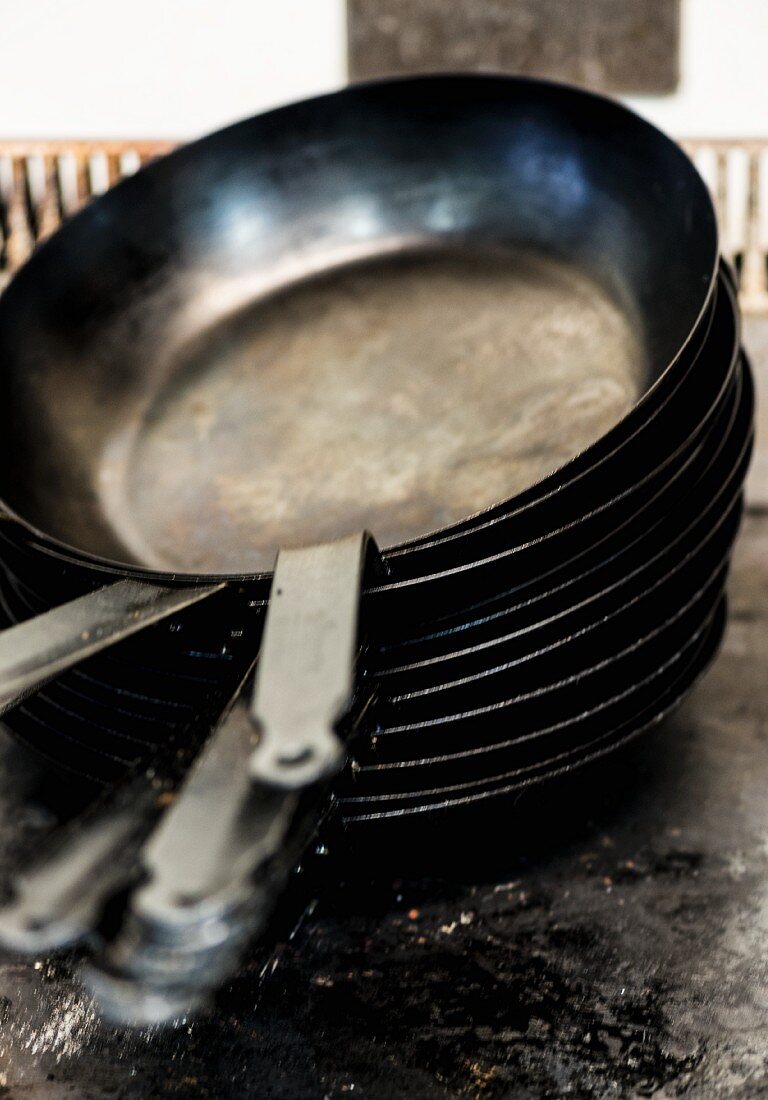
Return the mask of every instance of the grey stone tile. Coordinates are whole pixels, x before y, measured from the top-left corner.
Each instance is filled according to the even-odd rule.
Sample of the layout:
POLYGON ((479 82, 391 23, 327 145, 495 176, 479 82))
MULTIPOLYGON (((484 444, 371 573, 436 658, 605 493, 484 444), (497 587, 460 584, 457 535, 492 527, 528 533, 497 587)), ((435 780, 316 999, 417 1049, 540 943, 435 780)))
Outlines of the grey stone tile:
POLYGON ((678 83, 679 0, 348 0, 349 68, 352 79, 397 73, 448 70, 499 70, 562 79, 609 92, 662 94, 673 91, 678 83))

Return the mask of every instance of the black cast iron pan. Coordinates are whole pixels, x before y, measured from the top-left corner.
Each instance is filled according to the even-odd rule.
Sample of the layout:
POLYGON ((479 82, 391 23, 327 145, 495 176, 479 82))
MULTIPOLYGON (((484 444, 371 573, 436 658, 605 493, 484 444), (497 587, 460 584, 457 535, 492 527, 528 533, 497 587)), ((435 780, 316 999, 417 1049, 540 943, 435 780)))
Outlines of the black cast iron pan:
MULTIPOLYGON (((462 676, 468 674, 467 664, 478 665, 489 653, 493 663, 501 659, 496 656, 497 651, 508 645, 509 635, 497 629, 492 641, 479 646, 475 639, 472 647, 465 646, 462 651, 443 654, 442 659, 433 658, 424 663, 428 670, 451 668, 455 665, 443 665, 441 661, 460 659, 462 676)), ((723 476, 715 473, 715 480, 695 488, 704 490, 697 494, 701 504, 697 504, 689 499, 684 503, 689 507, 693 504, 695 517, 699 522, 699 529, 705 529, 708 521, 707 516, 722 487, 716 479, 723 476)), ((517 631, 518 637, 543 626, 550 626, 557 642, 562 634, 569 634, 574 628, 572 612, 580 606, 570 607, 559 594, 560 611, 553 624, 541 624, 540 620, 517 631)), ((610 595, 611 591, 620 590, 626 602, 626 589, 624 585, 634 574, 625 563, 625 571, 629 575, 619 574, 619 583, 611 586, 608 594, 598 589, 587 603, 595 607, 595 615, 602 616, 607 608, 605 599, 595 605, 597 597, 610 595)), ((638 585, 649 585, 652 574, 648 572, 650 564, 654 561, 649 552, 651 547, 644 541, 641 568, 634 571, 639 575, 638 585)), ((661 550, 655 557, 669 561, 678 540, 672 538, 671 531, 667 528, 656 537, 661 539, 661 550)), ((403 691, 403 670, 398 670, 396 683, 387 683, 388 691, 403 691)), ((524 653, 536 648, 535 637, 525 638, 519 641, 524 653)), ((446 678, 446 672, 442 671, 437 675, 432 676, 432 684, 446 678)), ((724 405, 719 418, 724 421, 728 406, 724 405)), ((34 609, 28 605, 22 611, 22 616, 30 613, 34 609)), ((707 461, 713 462, 718 450, 717 446, 707 461)), ((582 622, 582 628, 595 620, 594 616, 582 622)), ((717 437, 720 440, 722 427, 716 427, 717 437)), ((673 518, 678 518, 683 514, 676 510, 673 518)), ((140 671, 144 673, 146 669, 145 664, 140 671)), ((418 673, 420 665, 417 664, 415 668, 418 673)), ((449 673, 456 678, 456 672, 449 673)), ((15 617, 20 617, 18 611, 15 617)), ((609 602, 607 606, 614 606, 609 602)))
MULTIPOLYGON (((713 209, 701 180, 678 148, 618 105, 560 86, 498 77, 425 78, 360 87, 244 122, 160 160, 97 201, 43 247, 0 299, 0 499, 7 518, 5 600, 10 618, 49 601, 42 615, 0 636, 0 689, 6 706, 88 656, 92 660, 11 715, 17 732, 33 724, 77 754, 120 765, 157 746, 169 724, 162 711, 184 699, 197 710, 214 699, 231 648, 250 657, 230 667, 235 699, 144 851, 149 882, 132 896, 127 924, 106 962, 124 1011, 150 989, 150 1004, 185 1004, 223 977, 300 845, 345 754, 337 734, 348 707, 347 730, 371 719, 390 746, 406 731, 426 746, 428 729, 444 731, 430 782, 414 740, 402 762, 403 788, 365 791, 378 766, 360 765, 356 800, 435 804, 581 759, 651 720, 700 667, 718 625, 737 506, 679 562, 666 561, 645 594, 607 590, 599 571, 656 511, 670 515, 721 461, 716 438, 739 400, 738 323, 727 273, 718 280, 713 209), (488 666, 454 648, 444 680, 371 698, 384 677, 356 679, 359 592, 371 636, 392 646, 435 636, 438 622, 475 630, 487 607, 547 593, 594 570, 603 618, 517 655, 488 647, 488 666), (170 617, 199 626, 165 654, 162 633, 142 630, 170 617), (250 710, 237 692, 248 687, 268 596, 266 633, 250 710), (230 639, 206 653, 193 640, 214 618, 230 639), (512 716, 524 728, 512 758, 499 741, 512 716), (447 773, 450 753, 473 762, 458 785, 447 773), (494 775, 486 772, 478 749, 498 750, 494 775), (214 943, 204 931, 210 918, 228 934, 214 943), (84 595, 52 609, 70 583, 84 595), (389 548, 380 557, 364 528, 389 548)), ((54 897, 31 884, 2 933, 39 946, 41 929, 90 928, 103 881, 54 897)), ((118 853, 121 815, 115 813, 107 834, 118 853)))
MULTIPOLYGON (((340 470, 336 505, 319 518, 304 499, 281 501, 282 531, 264 498, 253 442, 270 447, 277 428, 305 394, 293 359, 282 376, 267 362, 265 393, 252 386, 266 351, 253 343, 252 304, 283 292, 279 306, 303 319, 302 304, 286 304, 284 287, 302 284, 317 271, 339 270, 384 254, 430 258, 446 250, 487 246, 504 269, 517 272, 510 302, 547 304, 530 289, 555 285, 566 332, 545 334, 551 358, 574 346, 573 317, 585 275, 606 316, 591 319, 598 343, 610 336, 643 374, 641 399, 602 440, 522 498, 522 504, 561 499, 558 517, 583 515, 605 484, 606 469, 590 480, 588 472, 627 443, 639 459, 638 433, 676 388, 707 334, 716 268, 717 240, 711 203, 699 175, 673 143, 621 107, 591 95, 538 81, 452 76, 357 87, 244 122, 162 159, 98 200, 43 246, 0 301, 4 447, 0 492, 9 512, 51 550, 109 573, 197 584, 216 576, 253 574, 254 562, 270 562, 278 544, 313 541, 355 530, 387 515, 381 543, 429 538, 410 566, 408 543, 386 556, 396 583, 459 566, 466 589, 466 564, 488 553, 487 526, 519 510, 520 503, 499 505, 461 531, 433 536, 416 478, 396 485, 397 502, 358 500, 340 470), (187 428, 205 437, 206 479, 193 485, 197 451, 176 434, 188 410, 187 428), (229 343, 250 340, 258 362, 255 373, 228 359, 229 343), (222 398, 223 367, 235 378, 222 398), (252 426, 246 439, 234 413, 252 426), (284 385, 277 405, 270 386, 284 385), (186 511, 193 498, 194 530, 186 511), (188 569, 191 554, 204 568, 188 569)), ((367 476, 360 434, 397 435, 401 422, 381 424, 381 390, 371 410, 363 393, 351 404, 358 419, 357 485, 382 484, 380 467, 367 476)), ((494 400, 472 411, 496 420, 514 414, 496 389, 494 400)), ((470 493, 475 510, 491 478, 480 468, 470 493)), ((554 503, 522 535, 550 530, 554 503)), ((320 306, 344 293, 320 287, 320 306)), ((497 388, 521 367, 494 375, 497 388)), ((474 385, 491 393, 490 378, 475 377, 474 385)), ((338 407, 330 412, 336 433, 343 426, 338 407)), ((256 590, 266 596, 270 580, 257 577, 256 590)), ((280 484, 297 480, 286 464, 280 484)), ((451 383, 440 363, 440 390, 451 383)), ((423 355, 411 371, 430 369, 423 355)))
MULTIPOLYGON (((479 658, 483 653, 490 653, 491 658, 493 658, 492 648, 476 648, 476 639, 474 639, 474 647, 469 654, 467 645, 459 654, 448 653, 448 657, 461 656, 466 653, 475 663, 479 658)), ((728 406, 722 404, 718 413, 718 417, 714 424, 714 432, 719 440, 722 427, 720 421, 723 421, 728 411, 728 406)), ((708 462, 712 462, 717 452, 716 447, 711 455, 705 448, 700 448, 698 453, 708 462)), ((559 600, 561 609, 560 616, 561 620, 568 612, 569 608, 564 604, 564 600, 561 593, 559 600)), ((562 622, 562 630, 567 632, 572 627, 569 619, 567 619, 562 622)), ((505 638, 505 634, 500 634, 496 631, 498 636, 493 639, 501 646, 505 638)), ((662 484, 668 487, 677 479, 670 475, 662 484)), ((659 505, 659 499, 657 495, 652 503, 656 504, 658 513, 663 514, 663 510, 659 505)), ((433 659, 428 663, 433 667, 437 664, 437 660, 433 659)), ((537 625, 535 620, 529 629, 537 625)), ((601 590, 597 590, 597 595, 602 595, 601 590)), ((402 690, 402 686, 397 685, 397 690, 402 690)), ((394 685, 391 690, 396 690, 394 685)), ((461 671, 465 674, 465 670, 461 671)), ((665 473, 667 473, 666 466, 665 473)))
MULTIPOLYGON (((638 511, 630 513, 636 523, 643 508, 663 505, 664 497, 658 494, 649 496, 649 486, 672 492, 675 480, 681 475, 681 464, 694 459, 697 446, 700 452, 707 441, 700 438, 706 435, 711 417, 719 410, 724 388, 732 377, 738 344, 732 295, 724 273, 725 287, 721 289, 720 323, 716 325, 714 342, 711 335, 705 353, 697 359, 697 382, 683 408, 664 406, 665 416, 654 416, 653 430, 660 440, 653 457, 655 466, 648 470, 647 453, 643 455, 646 465, 638 475, 639 484, 629 483, 624 454, 620 473, 605 471, 602 486, 618 492, 621 501, 629 500, 638 511), (669 454, 670 442, 681 441, 669 454), (723 301, 722 293, 732 302, 723 301)), ((597 518, 609 534, 620 539, 624 533, 621 527, 607 527, 612 516, 617 521, 615 499, 599 504, 593 495, 591 502, 591 512, 578 517, 578 528, 572 523, 560 529, 548 529, 543 536, 536 539, 535 554, 541 559, 543 540, 561 539, 556 545, 565 549, 564 536, 569 538, 569 549, 578 539, 582 530, 587 532, 586 538, 593 538, 594 525, 590 522, 597 518), (613 504, 614 511, 606 511, 613 504)), ((506 554, 519 553, 529 548, 521 544, 507 545, 502 542, 506 554)), ((467 562, 463 569, 472 568, 472 562, 467 562)))
MULTIPOLYGON (((443 654, 441 658, 433 657, 424 662, 390 671, 396 671, 398 684, 390 684, 390 690, 403 690, 402 680, 406 671, 418 672, 425 668, 434 673, 434 677, 438 682, 451 674, 449 661, 454 662, 457 658, 462 666, 462 673, 466 674, 465 662, 470 658, 475 665, 486 656, 496 661, 495 651, 509 642, 509 634, 499 629, 500 612, 487 616, 483 625, 493 622, 494 629, 491 639, 483 643, 475 636, 471 637, 472 647, 465 643, 466 634, 459 636, 464 644, 460 650, 443 654)), ((607 591, 594 584, 594 577, 589 599, 573 605, 568 604, 563 596, 562 585, 558 597, 559 613, 549 622, 534 618, 523 627, 518 627, 518 635, 538 629, 543 625, 559 632, 568 633, 574 629, 571 613, 590 604, 594 605, 598 597, 604 597, 601 603, 596 606, 596 614, 604 614, 605 610, 613 604, 613 593, 621 589, 621 584, 609 585, 607 591)), ((708 466, 714 463, 727 436, 728 417, 732 418, 735 412, 734 401, 722 405, 713 429, 716 439, 712 453, 704 449, 699 450, 698 455, 708 466)), ((676 540, 672 538, 668 525, 655 537, 662 539, 664 555, 668 560, 672 555, 676 540)), ((22 609, 21 615, 16 611, 14 618, 24 617, 35 611, 44 609, 45 602, 40 600, 35 608, 28 603, 22 609)), ((654 561, 649 552, 647 541, 643 547, 643 552, 641 575, 654 561)), ((625 559, 623 563, 623 571, 619 573, 620 581, 629 581, 632 575, 631 569, 625 559)), ((704 515, 712 503, 711 499, 704 498, 704 515)), ((675 509, 674 518, 679 519, 683 512, 675 509)), ((712 489, 704 483, 704 493, 711 493, 712 489)), ((18 588, 18 575, 10 581, 18 588)), ((690 492, 686 499, 686 507, 690 506, 690 492)), ((648 574, 641 583, 648 584, 648 574)), ((714 490, 721 488, 715 480, 714 490)), ((504 617, 508 622, 508 611, 504 617)), ((734 398, 738 395, 735 389, 734 398)), ((697 491, 701 488, 697 483, 697 491)), ((388 655, 391 661, 391 651, 388 655)))

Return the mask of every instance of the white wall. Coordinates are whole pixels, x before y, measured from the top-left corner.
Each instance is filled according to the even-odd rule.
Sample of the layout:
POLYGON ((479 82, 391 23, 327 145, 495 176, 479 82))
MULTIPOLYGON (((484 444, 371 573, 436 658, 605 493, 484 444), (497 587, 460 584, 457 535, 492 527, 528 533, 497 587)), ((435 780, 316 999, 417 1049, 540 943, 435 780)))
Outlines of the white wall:
MULTIPOLYGON (((345 79, 344 0, 0 0, 0 137, 192 136, 272 105, 340 85, 345 79)), ((675 135, 768 135, 768 0, 683 0, 682 85, 675 97, 632 99, 636 108, 675 135)))
POLYGON ((281 102, 342 84, 345 72, 344 0, 0 0, 0 137, 190 137, 281 102))
POLYGON ((768 0, 682 0, 682 19, 681 81, 676 95, 666 97, 639 97, 629 100, 632 106, 674 136, 707 137, 768 137, 768 0))

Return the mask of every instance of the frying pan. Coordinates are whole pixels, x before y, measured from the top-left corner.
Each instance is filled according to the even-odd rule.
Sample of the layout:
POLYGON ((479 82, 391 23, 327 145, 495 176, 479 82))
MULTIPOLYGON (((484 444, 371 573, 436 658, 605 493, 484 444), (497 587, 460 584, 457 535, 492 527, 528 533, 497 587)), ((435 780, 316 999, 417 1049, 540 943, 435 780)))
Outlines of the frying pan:
POLYGON ((334 732, 346 706, 371 724, 385 749, 380 765, 360 757, 345 804, 363 818, 478 797, 591 756, 654 721, 699 674, 723 626, 723 584, 740 511, 738 492, 752 411, 729 272, 719 269, 714 213, 701 178, 673 143, 617 104, 558 85, 494 77, 431 77, 356 87, 244 122, 159 160, 96 201, 45 244, 0 298, 0 481, 5 607, 11 621, 42 612, 0 636, 0 704, 10 705, 55 677, 56 682, 9 716, 16 733, 102 775, 174 740, 169 708, 185 701, 189 718, 250 677, 269 602, 254 701, 259 743, 236 701, 145 853, 154 885, 134 897, 127 949, 131 981, 168 983, 179 966, 202 989, 224 971, 252 916, 237 870, 258 856, 236 827, 248 766, 269 792, 257 835, 261 868, 273 835, 305 835, 308 788, 339 768, 345 754, 334 732), (199 836, 196 852, 208 869, 199 893, 174 871, 191 836, 199 836), (216 952, 197 937, 212 897, 231 938, 216 952), (358 604, 361 589, 368 675, 356 675, 358 604), (707 487, 714 503, 698 528, 684 505, 707 487), (425 295, 442 304, 426 338, 416 322, 425 295), (654 533, 647 566, 627 555, 644 527, 654 533), (550 400, 572 410, 553 432, 550 400), (634 559, 638 578, 624 588, 617 574, 634 559), (579 414, 583 409, 608 408, 599 428, 579 414), (512 614, 523 642, 496 628, 512 614), (198 809, 223 793, 207 823, 198 809), (560 601, 557 627, 540 616, 560 601), (398 759, 385 759, 407 735, 412 739, 398 759), (363 532, 369 527, 382 539, 382 556, 363 532))
MULTIPOLYGON (((97 200, 42 247, 0 300, 2 463, 0 494, 7 512, 51 552, 115 575, 192 586, 248 574, 257 595, 267 598, 270 575, 252 572, 253 562, 270 562, 278 544, 349 533, 376 516, 369 497, 338 506, 330 526, 302 529, 306 508, 284 518, 289 537, 255 538, 268 509, 223 528, 222 482, 240 472, 240 496, 259 489, 252 449, 232 437, 231 408, 207 431, 224 464, 209 471, 209 482, 189 487, 190 465, 175 461, 185 447, 173 436, 180 399, 204 418, 220 395, 222 346, 255 325, 251 306, 315 274, 389 254, 425 256, 478 241, 521 270, 532 252, 539 261, 535 280, 555 279, 563 262, 593 278, 605 301, 617 302, 641 339, 647 373, 644 396, 610 433, 513 504, 492 505, 469 525, 435 535, 410 501, 387 526, 397 547, 384 557, 393 579, 377 587, 386 603, 403 583, 412 607, 415 587, 438 590, 435 568, 445 581, 456 570, 464 600, 471 589, 467 565, 487 554, 490 527, 497 552, 505 537, 498 529, 524 508, 523 539, 551 528, 551 516, 583 515, 607 460, 625 446, 636 461, 648 454, 642 432, 695 359, 710 320, 717 263, 716 225, 706 187, 675 144, 620 106, 573 89, 526 80, 465 76, 424 78, 355 87, 244 122, 162 158, 97 200), (179 514, 137 515, 136 502, 163 479, 165 504, 193 493, 209 507, 194 546, 204 564, 222 562, 227 569, 184 570, 187 531, 179 514), (175 550, 168 569, 157 567, 170 544, 175 550)), ((268 440, 271 426, 238 374, 240 408, 268 440)), ((375 483, 381 471, 365 475, 366 450, 360 447, 358 482, 375 483)), ((263 408, 283 426, 282 409, 265 399, 263 408)), ((285 404, 294 398, 286 382, 285 404)))

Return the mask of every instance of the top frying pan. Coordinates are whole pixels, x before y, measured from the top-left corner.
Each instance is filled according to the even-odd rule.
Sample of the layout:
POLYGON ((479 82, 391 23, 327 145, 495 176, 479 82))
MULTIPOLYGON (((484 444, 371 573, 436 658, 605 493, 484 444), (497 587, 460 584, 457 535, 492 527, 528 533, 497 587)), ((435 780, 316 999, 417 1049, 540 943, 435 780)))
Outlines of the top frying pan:
POLYGON ((90 651, 205 594, 201 582, 247 577, 266 600, 275 549, 343 536, 369 526, 384 546, 387 577, 373 588, 389 614, 423 618, 495 595, 512 551, 532 545, 527 564, 515 559, 521 582, 549 556, 558 561, 576 523, 586 545, 637 509, 629 488, 690 443, 727 379, 711 372, 697 381, 702 403, 673 401, 708 336, 715 296, 717 237, 713 207, 700 176, 675 144, 623 107, 588 93, 535 80, 453 75, 357 86, 245 121, 157 161, 94 202, 41 247, 0 298, 0 505, 38 548, 93 571, 189 588, 114 586, 82 605, 54 648, 58 669, 90 651), (553 402, 567 411, 553 430, 553 402), (98 630, 82 629, 93 606, 98 630))
MULTIPOLYGON (((422 540, 484 506, 497 518, 514 507, 497 503, 521 488, 509 436, 527 342, 542 359, 577 355, 580 339, 588 343, 595 371, 620 354, 636 368, 641 399, 604 440, 527 495, 533 501, 585 474, 601 456, 630 440, 666 394, 668 368, 696 345, 710 302, 718 257, 714 215, 704 184, 684 154, 657 130, 616 104, 574 89, 527 80, 463 76, 399 81, 356 87, 243 122, 159 160, 97 200, 39 250, 0 299, 1 496, 6 510, 63 555, 123 574, 195 580, 268 569, 278 545, 303 544, 371 526, 384 545, 401 544, 392 557, 396 576, 413 540, 422 540), (375 359, 354 363, 355 309, 365 314, 368 275, 349 266, 379 264, 375 279, 405 283, 411 297, 424 281, 459 276, 471 311, 473 278, 497 279, 517 335, 503 373, 476 362, 431 363, 423 348, 403 344, 404 372, 383 386, 375 359), (307 322, 351 296, 338 343, 326 348, 327 332, 307 322), (290 325, 319 343, 300 354, 285 336, 290 325), (488 458, 468 474, 468 449, 483 442, 488 458), (460 491, 439 490, 439 461, 460 491), (543 302, 559 315, 559 326, 542 322, 543 302), (415 462, 408 437, 427 435, 415 462), (600 308, 583 319, 586 290, 600 308), (333 269, 335 285, 310 280, 333 269)), ((467 333, 467 355, 478 352, 467 333)))

